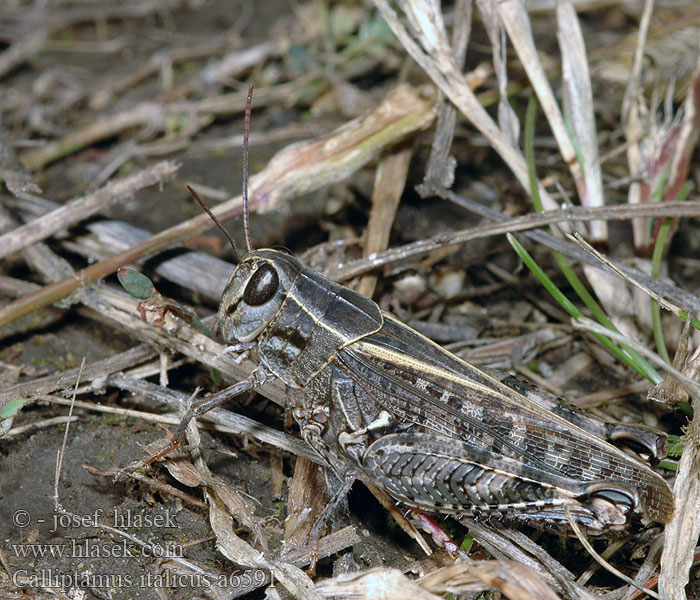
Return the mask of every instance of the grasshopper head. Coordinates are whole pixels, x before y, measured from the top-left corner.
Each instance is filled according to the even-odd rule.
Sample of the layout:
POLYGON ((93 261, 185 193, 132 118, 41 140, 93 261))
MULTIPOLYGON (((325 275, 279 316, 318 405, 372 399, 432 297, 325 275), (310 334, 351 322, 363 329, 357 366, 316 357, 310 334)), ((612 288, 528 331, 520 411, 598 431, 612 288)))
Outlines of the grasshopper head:
POLYGON ((278 250, 261 249, 252 251, 244 257, 234 271, 223 292, 218 317, 223 337, 227 343, 253 341, 277 314, 298 274, 303 268, 300 262, 292 256, 278 250))

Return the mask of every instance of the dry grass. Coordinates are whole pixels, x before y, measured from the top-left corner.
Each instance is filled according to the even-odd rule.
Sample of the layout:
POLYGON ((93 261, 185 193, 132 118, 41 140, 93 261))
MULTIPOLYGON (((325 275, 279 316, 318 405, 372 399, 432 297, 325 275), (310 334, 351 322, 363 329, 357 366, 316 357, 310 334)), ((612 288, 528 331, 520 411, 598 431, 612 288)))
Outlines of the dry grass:
MULTIPOLYGON (((10 0, 4 8, 0 57, 0 175, 0 292, 7 301, 0 309, 1 369, 0 473, 14 473, 10 461, 33 468, 45 448, 53 454, 60 444, 56 426, 71 425, 69 439, 89 441, 91 414, 106 413, 130 420, 111 425, 110 460, 64 451, 62 460, 92 477, 86 485, 71 467, 40 477, 20 495, 21 481, 3 476, 11 500, 0 504, 3 519, 15 511, 18 497, 39 512, 42 490, 55 487, 55 514, 80 515, 85 504, 102 505, 108 493, 149 510, 181 503, 200 523, 189 532, 192 554, 155 563, 144 559, 168 542, 158 530, 136 534, 102 520, 92 524, 98 538, 125 539, 142 553, 106 566, 115 572, 173 573, 203 584, 169 592, 231 599, 250 592, 306 598, 437 598, 497 593, 512 599, 638 598, 644 585, 670 600, 683 600, 697 562, 700 496, 696 330, 681 332, 685 315, 700 313, 697 291, 700 200, 690 190, 700 117, 700 12, 693 6, 669 12, 647 1, 638 14, 610 2, 578 9, 566 0, 529 14, 520 0, 459 0, 448 10, 435 1, 280 4, 278 20, 253 3, 200 2, 57 2, 40 11, 28 0, 10 0), (146 424, 178 422, 176 416, 155 415, 157 404, 182 412, 196 384, 215 385, 197 364, 229 382, 245 378, 255 365, 223 356, 223 346, 169 314, 162 325, 140 319, 138 304, 109 278, 120 266, 136 265, 187 304, 195 295, 202 315, 214 309, 233 266, 208 252, 172 250, 185 240, 217 249, 208 216, 179 214, 186 182, 219 204, 212 209, 223 221, 241 215, 236 160, 248 79, 256 82, 251 189, 254 233, 303 251, 307 264, 357 289, 459 350, 529 374, 531 361, 541 363, 537 381, 556 393, 571 391, 585 377, 590 405, 605 418, 649 422, 686 436, 674 486, 679 509, 664 530, 655 525, 604 550, 605 558, 634 580, 635 585, 601 575, 592 559, 577 565, 556 543, 491 525, 464 521, 477 544, 469 562, 453 562, 415 529, 386 494, 367 483, 414 543, 347 526, 321 539, 318 553, 335 561, 316 581, 306 575, 308 530, 326 501, 318 456, 283 426, 286 390, 276 381, 258 390, 274 404, 256 413, 256 403, 212 411, 202 419, 208 430, 235 436, 236 460, 269 472, 270 494, 231 483, 203 458, 198 428, 188 431, 192 454, 166 463, 169 474, 147 475, 139 468, 151 441, 164 435, 146 424), (577 265, 627 345, 663 365, 666 344, 677 352, 669 377, 652 392, 666 404, 632 397, 608 403, 606 384, 639 391, 639 377, 607 356, 586 334, 595 324, 570 321, 521 273, 498 237, 515 231, 549 265, 543 247, 554 249, 577 265), (76 325, 88 362, 81 370, 41 349, 40 334, 62 343, 76 325), (527 99, 534 94, 541 108, 533 163, 527 161, 520 137, 527 99), (676 73, 644 59, 678 52, 676 73), (608 255, 602 259, 564 236, 583 236, 608 255), (263 231, 273 215, 282 215, 278 232, 263 231), (682 402, 695 410, 690 423, 677 411, 682 402), (55 411, 70 401, 74 416, 55 411), (73 388, 81 400, 60 397, 73 388), (231 580, 232 563, 243 571, 231 580)), ((11 544, 0 545, 1 587, 77 597, 59 586, 14 578, 20 561, 11 544)), ((45 531, 0 530, 12 542, 46 542, 45 531)), ((91 568, 77 561, 40 563, 68 574, 91 568)), ((166 597, 165 588, 145 586, 140 597, 166 597)), ((135 588, 113 584, 113 597, 130 597, 135 588)), ((85 585, 85 593, 104 598, 98 585, 85 585)))

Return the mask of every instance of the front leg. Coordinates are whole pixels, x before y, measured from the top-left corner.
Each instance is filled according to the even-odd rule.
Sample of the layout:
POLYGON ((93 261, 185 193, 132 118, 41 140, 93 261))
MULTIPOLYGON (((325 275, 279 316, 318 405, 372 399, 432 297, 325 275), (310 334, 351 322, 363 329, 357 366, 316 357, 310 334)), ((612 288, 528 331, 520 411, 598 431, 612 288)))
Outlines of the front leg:
POLYGON ((160 460, 169 454, 179 446, 185 435, 187 426, 191 420, 204 414, 243 393, 255 389, 275 377, 262 367, 258 367, 245 379, 211 396, 198 400, 191 405, 181 420, 172 437, 170 443, 157 453, 146 460, 146 465, 150 466, 154 461, 160 460))
POLYGON ((257 346, 257 341, 252 341, 250 342, 237 342, 224 348, 221 353, 225 356, 231 359, 234 363, 239 364, 249 356, 251 350, 255 349, 257 346))

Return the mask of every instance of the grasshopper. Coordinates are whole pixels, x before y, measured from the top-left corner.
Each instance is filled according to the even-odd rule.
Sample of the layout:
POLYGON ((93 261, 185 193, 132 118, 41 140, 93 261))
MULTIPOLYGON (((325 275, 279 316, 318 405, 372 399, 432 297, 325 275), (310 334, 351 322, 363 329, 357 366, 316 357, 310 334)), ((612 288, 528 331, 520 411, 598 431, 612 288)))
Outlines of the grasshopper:
POLYGON ((149 461, 160 459, 180 442, 188 422, 234 396, 276 378, 287 384, 288 407, 303 437, 344 483, 323 514, 327 518, 359 472, 407 507, 457 517, 496 518, 508 525, 527 525, 570 536, 570 519, 591 536, 617 536, 641 519, 667 523, 673 511, 673 495, 666 481, 648 465, 667 454, 665 435, 643 425, 617 425, 602 422, 508 376, 478 369, 452 354, 378 307, 374 301, 309 269, 293 256, 275 249, 252 249, 249 237, 247 202, 247 144, 252 86, 246 108, 243 199, 247 252, 239 261, 223 293, 217 319, 230 353, 252 356, 259 364, 249 377, 222 392, 192 404, 167 447, 149 461))

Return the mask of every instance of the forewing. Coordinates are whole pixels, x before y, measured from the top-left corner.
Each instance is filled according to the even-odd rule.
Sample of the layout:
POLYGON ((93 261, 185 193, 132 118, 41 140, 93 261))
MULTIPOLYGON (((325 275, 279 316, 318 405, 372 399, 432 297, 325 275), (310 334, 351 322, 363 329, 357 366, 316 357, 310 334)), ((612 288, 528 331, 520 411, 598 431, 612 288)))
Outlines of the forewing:
POLYGON ((672 493, 665 481, 648 467, 601 439, 544 409, 521 394, 459 359, 416 332, 385 315, 384 328, 343 350, 338 357, 339 365, 355 379, 355 383, 406 427, 467 442, 494 455, 516 460, 527 467, 551 474, 552 480, 598 481, 603 480, 622 481, 634 486, 640 494, 645 515, 658 522, 667 522, 672 511, 672 493))

